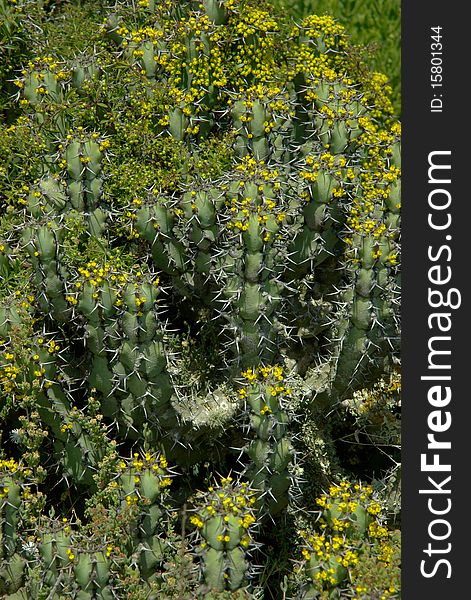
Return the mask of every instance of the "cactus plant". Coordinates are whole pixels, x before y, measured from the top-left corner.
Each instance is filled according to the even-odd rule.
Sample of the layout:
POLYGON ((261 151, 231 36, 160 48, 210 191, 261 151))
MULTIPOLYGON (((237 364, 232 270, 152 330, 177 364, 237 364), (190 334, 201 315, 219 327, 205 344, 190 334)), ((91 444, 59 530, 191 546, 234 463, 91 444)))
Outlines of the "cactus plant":
POLYGON ((31 471, 11 458, 0 460, 0 584, 0 590, 4 593, 14 593, 20 588, 25 576, 26 559, 21 552, 22 524, 24 517, 24 504, 30 493, 30 479, 31 471))
POLYGON ((301 586, 299 598, 314 598, 323 590, 328 590, 331 598, 340 598, 342 591, 351 587, 359 598, 365 598, 379 592, 387 598, 398 597, 399 586, 397 581, 398 571, 394 564, 398 557, 395 537, 393 532, 389 530, 385 522, 381 503, 370 485, 342 481, 330 486, 329 492, 317 498, 316 502, 323 511, 320 522, 322 530, 318 532, 300 531, 302 560, 299 571, 310 582, 301 586), (361 579, 361 571, 357 570, 364 552, 376 563, 376 568, 389 568, 386 589, 368 587, 361 579))
MULTIPOLYGON (((68 60, 38 38, 39 54, 13 71, 18 117, 11 126, 0 126, 0 150, 5 157, 0 193, 6 201, 0 210, 0 375, 3 444, 13 451, 14 469, 1 454, 1 591, 19 597, 160 598, 185 569, 185 593, 197 597, 256 597, 282 582, 290 567, 279 568, 272 584, 253 565, 266 558, 260 544, 277 545, 277 534, 269 519, 292 533, 309 515, 301 501, 347 467, 333 438, 330 414, 353 430, 360 421, 355 402, 373 403, 381 383, 397 373, 399 322, 400 132, 381 76, 355 70, 345 29, 331 17, 313 15, 294 25, 253 0, 162 1, 117 2, 106 14, 91 44, 68 60), (240 481, 228 477, 200 493, 202 473, 211 482, 217 472, 239 472, 240 481), (194 530, 188 542, 186 514, 190 506, 194 530), (186 567, 177 557, 186 548, 186 567)), ((319 537, 305 534, 302 590, 312 593, 340 589, 351 575, 359 541, 383 531, 359 500, 350 500, 344 512, 341 485, 324 509, 325 526, 344 536, 340 563, 318 555, 319 537)), ((372 436, 378 424, 372 417, 361 424, 372 436)), ((397 409, 388 403, 381 415, 397 409)))
POLYGON ((239 393, 247 404, 250 415, 250 427, 253 433, 253 438, 247 446, 246 452, 251 461, 245 475, 250 479, 252 488, 257 492, 258 500, 256 505, 260 512, 275 515, 288 505, 289 499, 289 489, 292 481, 288 468, 294 457, 294 451, 288 428, 290 421, 290 417, 284 406, 292 391, 285 385, 282 368, 278 366, 270 367, 258 367, 256 372, 249 368, 241 374, 248 383, 248 387, 241 387, 239 393))
POLYGON ((209 487, 208 492, 200 495, 199 500, 205 502, 190 519, 198 534, 199 548, 202 558, 202 575, 208 591, 236 590, 246 585, 249 566, 247 555, 253 545, 252 530, 256 520, 254 505, 256 501, 254 494, 246 482, 239 483, 234 481, 232 477, 221 478, 221 485, 209 487))

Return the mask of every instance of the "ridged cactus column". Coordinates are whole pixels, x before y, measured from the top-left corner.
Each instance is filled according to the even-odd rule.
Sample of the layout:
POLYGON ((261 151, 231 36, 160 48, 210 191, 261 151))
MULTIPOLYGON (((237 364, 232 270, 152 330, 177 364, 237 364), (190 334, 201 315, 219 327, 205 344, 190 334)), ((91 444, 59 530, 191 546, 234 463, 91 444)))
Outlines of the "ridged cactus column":
POLYGON ((20 517, 22 498, 26 490, 23 471, 18 463, 13 459, 1 459, 0 464, 0 592, 7 593, 13 593, 20 587, 26 562, 20 555, 20 541, 18 528, 20 517))
POLYGON ((131 535, 133 550, 138 553, 139 566, 141 577, 149 583, 157 576, 160 564, 163 559, 163 552, 165 541, 161 534, 164 527, 166 516, 166 509, 165 505, 174 473, 168 466, 166 458, 159 453, 142 452, 134 454, 133 459, 123 460, 119 463, 119 477, 114 483, 121 497, 121 511, 127 512, 131 511, 136 516, 134 520, 135 528, 131 535))
POLYGON ((35 273, 35 281, 38 292, 38 304, 43 314, 49 314, 57 321, 61 323, 69 320, 71 311, 65 299, 65 273, 62 266, 60 241, 62 236, 61 231, 57 223, 51 221, 46 225, 41 225, 37 228, 29 227, 24 233, 23 240, 30 257, 35 273))
POLYGON ((258 161, 268 161, 270 158, 281 163, 288 163, 290 158, 290 145, 293 141, 293 123, 294 111, 291 107, 292 99, 288 90, 259 85, 251 87, 247 94, 233 103, 231 112, 236 136, 234 148, 238 157, 252 156, 258 161))
POLYGON ((239 393, 246 405, 246 411, 250 424, 250 432, 252 439, 244 449, 250 460, 244 474, 250 481, 251 485, 257 496, 257 506, 262 516, 276 515, 287 506, 290 498, 291 477, 289 467, 295 457, 289 429, 290 419, 285 404, 292 391, 286 385, 281 366, 258 367, 256 370, 248 369, 241 374, 247 384, 239 389, 239 393))
POLYGON ((235 482, 231 476, 221 479, 221 484, 209 487, 207 492, 198 493, 198 506, 196 510, 196 514, 191 517, 191 523, 196 527, 198 547, 197 551, 202 561, 202 577, 208 591, 237 590, 248 585, 250 572, 249 553, 254 547, 252 532, 256 524, 255 495, 246 482, 235 482))
POLYGON ((158 315, 157 304, 159 300, 159 278, 139 271, 133 274, 125 273, 110 264, 100 265, 93 260, 79 270, 79 277, 68 299, 86 321, 86 334, 87 346, 91 354, 91 368, 88 380, 90 387, 96 389, 102 396, 103 414, 117 420, 121 425, 137 434, 138 430, 146 420, 151 419, 156 428, 155 435, 174 425, 174 418, 169 402, 173 389, 166 369, 167 363, 164 340, 165 328, 158 315))
POLYGON ((333 356, 336 360, 333 388, 334 394, 343 395, 348 391, 359 387, 363 375, 366 371, 376 377, 388 366, 381 360, 398 353, 399 329, 398 307, 400 295, 400 288, 398 279, 400 207, 400 160, 397 152, 400 130, 399 125, 393 125, 389 131, 380 131, 368 118, 359 118, 363 131, 358 139, 359 151, 367 153, 368 158, 363 163, 368 169, 351 174, 352 183, 360 183, 362 192, 353 197, 349 204, 343 237, 346 244, 343 262, 345 273, 344 285, 339 294, 338 315, 333 330, 333 356))
MULTIPOLYGON (((43 575, 43 579, 40 584, 42 593, 53 593, 72 594, 79 600, 90 600, 94 597, 98 600, 111 600, 113 596, 111 581, 112 577, 112 571, 111 546, 98 542, 94 544, 95 548, 88 547, 79 527, 63 518, 62 522, 55 521, 50 523, 48 528, 40 535, 39 549, 40 565, 43 575)), ((34 593, 33 587, 29 590, 34 593)))

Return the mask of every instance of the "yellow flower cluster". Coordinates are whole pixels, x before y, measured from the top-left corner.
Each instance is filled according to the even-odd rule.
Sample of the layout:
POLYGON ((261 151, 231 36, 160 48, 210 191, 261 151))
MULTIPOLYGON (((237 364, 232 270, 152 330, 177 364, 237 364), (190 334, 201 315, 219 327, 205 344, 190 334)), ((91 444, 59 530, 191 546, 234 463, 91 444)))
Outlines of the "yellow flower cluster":
MULTIPOLYGON (((325 81, 334 81, 339 79, 343 70, 342 65, 345 59, 344 54, 347 44, 344 28, 329 15, 311 15, 303 20, 301 27, 303 41, 299 44, 295 58, 295 73, 304 73, 312 79, 317 80, 321 78, 325 81), (305 37, 309 39, 309 43, 304 42, 305 37)), ((299 36, 300 30, 295 27, 292 31, 292 36, 299 36)))
MULTIPOLYGON (((355 586, 354 590, 359 598, 369 589, 361 584, 361 570, 357 568, 365 551, 375 559, 385 565, 390 563, 395 553, 394 547, 391 543, 391 533, 382 522, 381 506, 371 485, 365 485, 359 482, 342 481, 338 484, 332 484, 327 492, 316 499, 316 504, 324 510, 323 517, 319 520, 321 532, 298 531, 302 540, 301 547, 302 562, 300 568, 309 578, 323 589, 338 585, 347 577, 355 586), (359 507, 372 520, 364 530, 357 531, 355 527, 358 517, 355 513, 359 507), (339 573, 337 566, 343 567, 346 571, 339 573)), ((392 586, 389 592, 385 591, 386 597, 396 591, 392 586)))
POLYGON ((346 48, 347 44, 344 27, 340 24, 336 22, 334 18, 328 15, 318 15, 314 14, 307 17, 303 20, 301 26, 304 30, 305 35, 313 40, 322 39, 327 49, 332 50, 339 48, 346 48))
MULTIPOLYGON (((124 304, 122 299, 123 289, 126 284, 136 284, 135 297, 135 303, 138 310, 141 306, 147 302, 147 298, 139 291, 138 286, 140 281, 147 281, 157 288, 160 283, 160 278, 156 276, 149 277, 138 265, 130 269, 118 256, 111 262, 106 262, 100 263, 95 260, 88 261, 85 265, 77 269, 79 276, 83 279, 77 281, 72 285, 72 289, 66 297, 67 300, 70 304, 77 305, 79 301, 80 296, 84 283, 90 284, 94 289, 92 296, 95 300, 99 299, 103 289, 102 285, 106 282, 112 287, 116 297, 115 302, 115 306, 119 308, 124 304)), ((143 316, 139 310, 138 316, 143 316)))
POLYGON ((125 461, 126 460, 121 460, 118 465, 121 472, 123 472, 131 468, 138 473, 139 473, 146 469, 149 469, 159 475, 164 475, 168 465, 168 461, 164 455, 157 453, 143 452, 145 453, 134 453, 132 459, 125 461))
MULTIPOLYGON (((27 62, 27 66, 29 70, 25 69, 22 70, 23 79, 20 79, 16 84, 19 88, 23 88, 26 76, 29 74, 33 75, 39 82, 44 81, 47 72, 48 73, 52 74, 57 81, 68 79, 70 76, 70 72, 65 67, 64 63, 58 62, 56 58, 46 55, 44 56, 37 56, 27 62)), ((35 90, 38 93, 47 95, 48 91, 43 84, 40 84, 39 88, 35 90)))
POLYGON ((10 491, 10 488, 6 486, 1 486, 0 489, 0 500, 1 500, 7 497, 10 491))
POLYGON ((373 521, 375 522, 370 523, 368 529, 370 538, 376 538, 380 539, 389 537, 389 530, 385 527, 378 523, 379 522, 373 521))
POLYGON ((197 516, 195 516, 193 515, 190 519, 190 523, 194 525, 199 528, 202 528, 204 525, 203 521, 197 516))
MULTIPOLYGON (((16 381, 17 377, 20 372, 20 370, 16 365, 12 364, 6 364, 0 367, 0 385, 3 391, 7 394, 13 393, 17 389, 16 381)), ((9 360, 14 356, 5 352, 5 359, 9 360)))
POLYGON ((12 458, 8 458, 10 459, 0 459, 0 474, 3 474, 2 475, 6 473, 12 474, 17 472, 20 471, 20 467, 19 463, 12 458))
POLYGON ((275 182, 279 175, 278 169, 269 167, 266 164, 264 160, 257 161, 256 159, 250 156, 247 156, 242 158, 241 162, 236 167, 236 171, 244 176, 248 180, 254 180, 261 185, 264 182, 275 182))
MULTIPOLYGON (((19 482, 23 482, 25 477, 29 477, 32 473, 30 468, 21 466, 14 458, 5 458, 0 460, 0 501, 6 498, 12 492, 19 482)), ((27 497, 30 492, 29 488, 24 486, 20 483, 21 487, 21 493, 22 497, 27 497)))
POLYGON ((336 570, 333 568, 329 568, 327 569, 319 569, 314 576, 314 579, 319 582, 326 583, 329 585, 336 584, 336 579, 334 575, 336 570))
POLYGON ((232 64, 237 66, 232 74, 232 83, 241 90, 247 89, 247 83, 252 81, 265 82, 272 81, 277 70, 275 59, 275 38, 272 34, 279 30, 277 22, 273 19, 268 11, 247 5, 240 13, 229 19, 228 30, 235 40, 232 64))
POLYGON ((266 380, 273 370, 273 375, 277 380, 282 381, 283 377, 283 371, 282 367, 276 366, 274 367, 259 367, 254 370, 254 369, 249 368, 245 371, 241 373, 242 377, 250 383, 254 383, 258 380, 266 380))
MULTIPOLYGON (((49 354, 52 354, 59 351, 60 349, 60 347, 58 343, 53 339, 52 339, 48 342, 47 346, 47 350, 49 354)), ((40 376, 43 374, 42 372, 40 376)))
POLYGON ((126 494, 125 499, 126 504, 130 507, 139 503, 142 496, 140 488, 142 474, 151 474, 158 477, 158 482, 159 488, 163 491, 171 485, 173 474, 168 467, 168 463, 166 457, 159 453, 153 453, 147 452, 136 453, 129 459, 122 459, 118 464, 117 486, 111 486, 115 488, 119 486, 119 478, 124 475, 129 474, 133 475, 134 486, 134 491, 126 494))
POLYGON ((268 242, 272 239, 272 235, 285 220, 286 214, 282 209, 282 204, 280 195, 281 183, 277 180, 280 172, 276 169, 269 169, 263 160, 257 161, 252 157, 247 157, 235 168, 242 177, 239 181, 240 194, 231 194, 225 203, 230 218, 226 223, 227 229, 243 232, 248 230, 250 218, 255 215, 261 227, 261 236, 264 242, 268 242), (257 185, 257 193, 253 194, 253 189, 247 194, 248 183, 257 185))
POLYGON ((329 492, 320 496, 320 497, 316 499, 316 505, 326 508, 330 508, 330 501, 334 499, 339 499, 345 501, 353 497, 358 497, 362 502, 370 498, 373 493, 372 485, 365 485, 361 483, 357 483, 353 484, 347 481, 342 481, 338 484, 332 484, 329 488, 329 492))
MULTIPOLYGON (((265 383, 278 382, 282 383, 284 379, 283 372, 283 368, 279 365, 259 367, 255 369, 249 368, 240 374, 248 383, 253 384, 260 381, 265 383)), ((268 387, 271 395, 277 395, 278 393, 285 392, 290 393, 292 390, 288 390, 282 385, 275 383, 272 387, 268 387)))
POLYGON ((372 118, 380 118, 385 116, 383 115, 392 115, 394 111, 390 97, 393 89, 388 84, 388 78, 384 73, 374 72, 369 75, 366 87, 365 102, 368 104, 373 105, 371 112, 372 118))
POLYGON ((61 432, 64 433, 68 432, 68 431, 72 430, 73 426, 72 423, 68 422, 70 423, 64 424, 62 425, 60 429, 61 432))
POLYGON ((388 378, 383 378, 374 383, 373 387, 354 392, 353 398, 345 403, 345 404, 352 414, 365 417, 373 424, 380 425, 393 419, 393 414, 398 408, 400 404, 401 394, 401 377, 399 373, 394 373, 388 378))
MULTIPOLYGON (((96 261, 92 260, 87 263, 85 267, 80 267, 78 270, 79 274, 92 284, 95 287, 101 284, 107 277, 113 265, 106 263, 100 267, 96 261)), ((121 283, 125 283, 126 279, 123 275, 119 275, 118 279, 121 283)), ((116 277, 114 274, 115 279, 116 281, 116 277)))
MULTIPOLYGON (((332 82, 337 80, 339 76, 332 66, 331 58, 325 54, 317 55, 315 50, 305 45, 301 45, 298 51, 296 63, 296 71, 305 73, 316 81, 320 79, 332 82)), ((308 99, 312 100, 316 98, 311 90, 308 96, 308 99)))
POLYGON ((337 578, 336 570, 337 564, 345 568, 351 567, 357 564, 359 560, 359 555, 355 546, 351 544, 346 537, 337 535, 331 536, 316 533, 312 534, 303 530, 298 532, 303 541, 303 546, 301 552, 305 564, 309 566, 309 577, 323 586, 329 587, 339 582, 337 578))
POLYGON ((346 164, 346 159, 344 156, 334 155, 327 151, 318 156, 311 155, 307 155, 305 159, 306 167, 300 171, 300 176, 305 180, 310 183, 317 181, 319 174, 321 170, 341 179, 343 174, 343 169, 346 164))
MULTIPOLYGON (((239 396, 243 401, 249 397, 251 386, 262 384, 263 395, 252 405, 252 409, 262 416, 270 415, 279 408, 278 402, 280 397, 290 396, 292 392, 291 388, 286 386, 282 367, 278 365, 259 367, 255 369, 249 368, 240 374, 245 381, 243 385, 239 390, 239 396)), ((257 398, 260 390, 261 389, 255 387, 257 398)), ((251 403, 255 399, 251 397, 251 403)))
MULTIPOLYGON (((190 522, 199 529, 202 529, 206 523, 214 517, 218 515, 222 518, 222 528, 221 533, 217 536, 217 540, 226 543, 230 541, 229 525, 230 517, 238 517, 238 525, 247 532, 242 536, 240 544, 246 548, 251 542, 250 528, 256 521, 255 515, 253 507, 256 501, 255 495, 250 489, 246 482, 239 483, 235 482, 231 476, 225 478, 221 478, 221 482, 220 486, 210 486, 206 494, 200 492, 199 497, 204 503, 202 509, 190 518, 190 522)), ((204 542, 200 545, 204 548, 206 544, 204 542)))
POLYGON ((71 548, 67 548, 66 551, 66 553, 70 561, 73 561, 75 559, 75 555, 72 549, 71 548))
POLYGON ((49 360, 43 363, 40 357, 38 347, 43 347, 50 356, 61 350, 60 345, 56 339, 52 338, 46 343, 42 337, 31 341, 31 346, 27 346, 17 351, 11 349, 10 344, 0 339, 0 346, 4 347, 3 358, 4 362, 0 362, 0 389, 6 394, 14 394, 18 400, 24 397, 27 393, 27 388, 39 390, 50 388, 53 382, 45 377, 46 373, 45 365, 49 360))

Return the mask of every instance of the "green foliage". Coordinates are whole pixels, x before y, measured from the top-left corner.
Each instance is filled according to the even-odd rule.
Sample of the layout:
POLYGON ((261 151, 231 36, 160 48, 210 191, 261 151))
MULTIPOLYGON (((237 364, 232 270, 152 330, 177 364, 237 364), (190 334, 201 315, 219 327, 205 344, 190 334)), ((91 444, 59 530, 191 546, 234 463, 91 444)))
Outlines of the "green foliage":
POLYGON ((13 76, 15 66, 17 67, 19 61, 23 60, 27 53, 28 37, 28 33, 24 27, 24 3, 19 3, 8 0, 2 0, 0 3, 0 90, 2 93, 2 110, 3 108, 3 100, 5 92, 11 90, 8 84, 8 78, 13 76))
MULTIPOLYGON (((8 8, 16 21, 33 25, 15 30, 32 37, 27 52, 14 35, 5 43, 14 65, 8 76, 16 95, 2 87, 2 103, 12 109, 0 127, 1 174, 0 255, 0 405, 2 444, 0 467, 0 590, 13 598, 237 598, 275 595, 291 581, 289 556, 302 544, 295 533, 309 517, 308 495, 353 470, 353 463, 342 456, 335 429, 341 423, 347 436, 364 435, 376 460, 398 444, 400 134, 384 77, 369 71, 350 45, 343 26, 330 17, 310 15, 296 25, 253 0, 118 2, 110 9, 66 3, 60 6, 8 8), (280 532, 286 537, 277 552, 280 532)), ((375 497, 374 503, 349 505, 349 539, 365 560, 337 566, 328 586, 317 586, 314 593, 336 590, 359 568, 357 579, 379 589, 392 571, 378 571, 377 584, 372 582, 383 536, 371 531, 370 507, 383 506, 375 497)), ((384 503, 394 515, 397 471, 385 460, 371 477, 383 478, 384 503)), ((295 587, 316 588, 318 566, 313 557, 295 587)), ((325 524, 335 531, 344 509, 336 499, 324 512, 325 524)))

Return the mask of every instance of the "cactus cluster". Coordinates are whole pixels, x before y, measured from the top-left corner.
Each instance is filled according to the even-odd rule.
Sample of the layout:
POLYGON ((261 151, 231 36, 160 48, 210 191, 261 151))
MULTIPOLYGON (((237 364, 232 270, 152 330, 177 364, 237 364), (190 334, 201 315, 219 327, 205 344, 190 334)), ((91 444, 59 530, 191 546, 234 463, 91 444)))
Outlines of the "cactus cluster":
MULTIPOLYGON (((380 437, 379 420, 392 422, 387 444, 394 450, 398 404, 380 399, 398 390, 400 173, 400 126, 394 118, 383 76, 355 67, 345 30, 331 17, 314 15, 295 25, 254 0, 160 1, 116 2, 84 50, 68 61, 42 42, 37 56, 23 57, 12 73, 11 122, 0 123, 0 151, 5 157, 0 195, 0 405, 2 444, 0 459, 0 591, 8 598, 161 598, 174 580, 186 586, 179 597, 258 597, 292 570, 287 562, 275 583, 264 581, 264 546, 275 546, 278 525, 291 531, 293 553, 298 545, 304 547, 300 578, 293 577, 292 596, 340 588, 355 565, 357 541, 369 535, 382 553, 383 522, 371 520, 370 488, 333 486, 323 516, 332 538, 294 534, 300 522, 312 519, 304 501, 328 479, 338 481, 346 468, 330 437, 331 417, 380 437), (317 449, 306 431, 321 431, 332 455, 329 470, 316 464, 324 479, 310 478, 317 449), (338 560, 319 556, 338 539, 338 560), (184 573, 180 554, 186 547, 191 565, 184 573), (345 511, 340 497, 352 494, 345 511)), ((31 20, 27 1, 20 8, 31 20)))
POLYGON ((385 598, 397 598, 400 587, 393 563, 401 559, 395 533, 388 529, 380 502, 371 486, 358 483, 353 484, 345 480, 336 485, 331 485, 328 493, 324 494, 317 498, 316 502, 323 512, 319 522, 319 531, 298 531, 301 539, 301 560, 298 572, 307 582, 301 589, 300 598, 315 598, 324 590, 328 590, 331 598, 340 598, 342 593, 352 593, 357 600, 367 599, 379 594, 385 598), (358 568, 365 553, 371 561, 373 569, 379 570, 376 586, 369 586, 367 581, 362 579, 365 574, 358 568), (381 579, 381 569, 388 571, 386 577, 387 586, 381 579))

